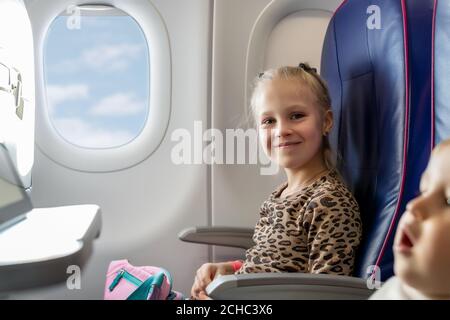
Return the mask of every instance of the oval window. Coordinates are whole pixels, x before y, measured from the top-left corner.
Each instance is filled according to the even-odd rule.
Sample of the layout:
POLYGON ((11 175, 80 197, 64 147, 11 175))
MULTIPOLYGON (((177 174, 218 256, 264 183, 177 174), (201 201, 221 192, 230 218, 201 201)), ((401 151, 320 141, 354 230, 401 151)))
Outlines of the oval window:
POLYGON ((71 7, 54 19, 48 31, 44 48, 44 73, 48 115, 53 126, 61 137, 68 142, 79 147, 94 149, 114 148, 127 144, 138 136, 144 127, 148 118, 150 95, 150 79, 149 50, 145 35, 135 20, 124 12, 116 8, 105 6, 71 7))

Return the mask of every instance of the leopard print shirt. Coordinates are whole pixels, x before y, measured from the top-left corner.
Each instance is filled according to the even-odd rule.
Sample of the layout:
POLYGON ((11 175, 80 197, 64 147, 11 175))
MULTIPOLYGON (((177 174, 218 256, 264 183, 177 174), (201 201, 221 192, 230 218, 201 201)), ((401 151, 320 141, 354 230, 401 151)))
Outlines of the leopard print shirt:
POLYGON ((297 192, 280 198, 281 193, 287 186, 287 182, 276 189, 262 205, 260 211, 260 218, 255 228, 253 238, 255 245, 246 251, 246 259, 237 273, 284 272, 323 273, 342 275, 351 275, 353 268, 356 251, 361 239, 362 228, 358 205, 353 196, 339 178, 335 170, 329 170, 314 182, 297 192))

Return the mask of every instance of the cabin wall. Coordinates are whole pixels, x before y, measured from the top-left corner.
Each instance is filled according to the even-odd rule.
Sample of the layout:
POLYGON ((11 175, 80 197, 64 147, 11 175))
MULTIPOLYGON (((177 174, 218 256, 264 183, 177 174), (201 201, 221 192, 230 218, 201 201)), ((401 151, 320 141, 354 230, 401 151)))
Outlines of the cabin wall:
MULTIPOLYGON (((128 169, 109 173, 92 173, 77 171, 67 168, 50 159, 40 147, 46 141, 37 141, 33 177, 32 199, 36 207, 44 207, 88 203, 98 204, 102 209, 103 225, 101 237, 95 242, 93 254, 83 271, 80 290, 68 290, 65 284, 9 294, 11 299, 102 299, 106 270, 110 261, 127 258, 132 264, 163 266, 173 274, 176 290, 189 294, 196 269, 203 263, 209 261, 225 261, 244 257, 244 250, 184 243, 178 240, 177 234, 186 227, 207 225, 253 227, 258 219, 261 204, 271 191, 285 179, 282 171, 268 175, 262 175, 260 163, 248 164, 208 164, 176 165, 171 161, 171 153, 176 143, 170 138, 175 129, 185 128, 194 136, 194 122, 200 121, 203 131, 209 128, 219 129, 225 138, 225 130, 250 129, 254 127, 248 120, 250 87, 253 71, 249 72, 249 60, 261 60, 260 69, 314 59, 311 63, 316 65, 320 62, 321 42, 327 22, 338 1, 318 1, 330 4, 329 12, 296 13, 296 1, 242 0, 153 0, 153 4, 159 12, 167 27, 171 46, 172 74, 171 114, 168 128, 162 143, 152 155, 144 161, 128 169), (261 56, 248 57, 253 30, 258 19, 267 7, 274 3, 286 12, 277 19, 267 35, 267 43, 262 43, 261 56), (291 44, 292 28, 300 26, 303 30, 305 21, 311 26, 318 26, 318 37, 306 53, 301 45, 291 44)), ((28 6, 37 5, 36 1, 28 0, 28 6)), ((40 17, 30 12, 31 21, 40 17)), ((312 35, 304 32, 300 36, 307 37, 312 35)))
MULTIPOLYGON (((195 271, 199 265, 209 260, 207 247, 183 243, 177 239, 178 232, 191 225, 207 225, 209 218, 209 192, 208 169, 206 165, 174 165, 171 160, 171 151, 176 143, 171 140, 171 132, 181 127, 192 131, 194 121, 201 121, 208 126, 208 108, 209 102, 211 26, 212 2, 207 0, 180 1, 176 0, 154 0, 154 4, 165 22, 169 35, 172 54, 172 108, 168 130, 159 148, 145 161, 129 169, 110 173, 90 173, 75 171, 64 167, 50 160, 37 146, 33 171, 33 182, 32 199, 35 206, 40 207, 87 203, 98 204, 102 209, 103 226, 100 238, 95 242, 93 255, 82 272, 81 290, 67 290, 65 284, 42 289, 10 294, 11 299, 102 299, 106 271, 110 260, 128 258, 132 264, 163 266, 173 274, 176 289, 185 293, 190 291, 195 271)), ((30 13, 32 24, 34 16, 30 13)))

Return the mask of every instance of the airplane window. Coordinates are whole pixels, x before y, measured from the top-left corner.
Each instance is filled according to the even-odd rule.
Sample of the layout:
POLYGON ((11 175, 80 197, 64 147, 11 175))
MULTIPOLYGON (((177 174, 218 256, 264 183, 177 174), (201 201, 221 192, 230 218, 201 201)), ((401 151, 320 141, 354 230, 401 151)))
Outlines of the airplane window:
POLYGON ((44 68, 47 108, 52 124, 61 137, 79 147, 94 149, 104 149, 117 147, 127 144, 138 136, 144 127, 148 116, 150 96, 150 78, 149 52, 145 35, 135 20, 124 12, 115 8, 103 6, 74 7, 64 12, 55 19, 48 30, 44 47, 44 68))

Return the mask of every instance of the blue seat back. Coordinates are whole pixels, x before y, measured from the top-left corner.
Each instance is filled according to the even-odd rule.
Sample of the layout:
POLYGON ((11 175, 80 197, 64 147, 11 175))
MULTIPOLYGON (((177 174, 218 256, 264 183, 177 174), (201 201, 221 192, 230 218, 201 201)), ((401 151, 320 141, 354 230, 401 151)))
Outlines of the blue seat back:
POLYGON ((329 86, 335 123, 330 142, 337 153, 337 166, 360 205, 363 227, 363 239, 356 263, 355 276, 366 278, 374 266, 378 266, 383 281, 393 274, 393 262, 392 243, 398 221, 408 201, 417 193, 420 175, 425 168, 431 149, 431 54, 433 7, 434 0, 348 0, 343 3, 331 20, 325 38, 322 57, 321 73, 329 86), (379 19, 379 29, 373 19, 379 19))

